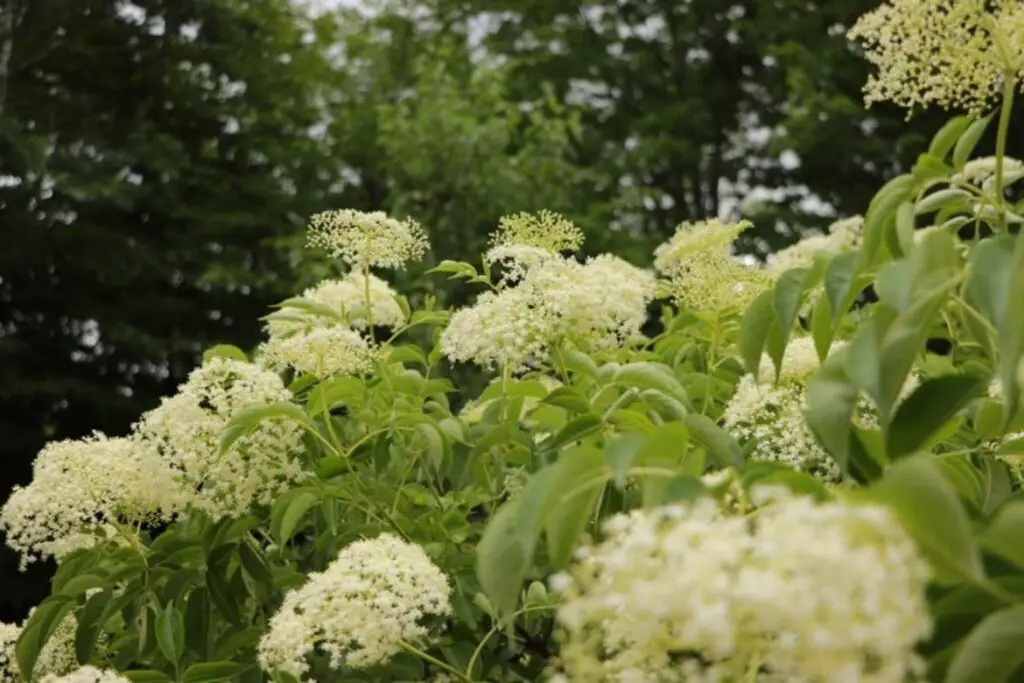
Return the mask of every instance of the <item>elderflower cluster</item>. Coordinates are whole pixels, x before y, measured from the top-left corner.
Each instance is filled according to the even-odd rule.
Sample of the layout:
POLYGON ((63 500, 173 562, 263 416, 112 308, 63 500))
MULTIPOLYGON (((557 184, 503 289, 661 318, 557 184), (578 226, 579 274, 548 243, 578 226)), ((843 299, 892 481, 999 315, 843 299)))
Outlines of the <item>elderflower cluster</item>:
POLYGON ((308 241, 310 246, 324 248, 332 257, 340 259, 356 270, 363 271, 371 267, 395 269, 403 269, 407 263, 421 259, 429 247, 427 237, 419 224, 411 219, 400 221, 380 212, 367 212, 345 209, 322 212, 312 216, 308 241))
POLYGON ((221 452, 220 438, 230 420, 248 408, 292 399, 278 375, 254 364, 226 358, 213 358, 192 372, 174 396, 164 399, 157 408, 144 415, 136 428, 138 435, 154 446, 167 465, 175 470, 180 481, 192 493, 193 503, 216 519, 244 514, 253 503, 268 505, 276 494, 305 475, 297 456, 301 448, 301 429, 292 422, 276 419, 264 419, 254 430, 238 438, 225 452, 221 452))
POLYGON ((52 442, 45 446, 34 461, 32 482, 24 487, 16 487, 0 511, 0 527, 9 546, 21 555, 22 567, 38 558, 54 557, 58 560, 72 550, 91 546, 117 522, 140 523, 168 519, 185 504, 186 500, 171 471, 148 444, 136 438, 112 438, 96 433, 84 439, 52 442))
POLYGON ((441 338, 441 350, 451 361, 473 362, 483 367, 506 367, 518 371, 542 362, 555 344, 567 339, 588 350, 614 348, 637 336, 646 318, 646 306, 654 298, 655 280, 652 275, 614 256, 602 255, 582 264, 570 259, 551 257, 529 270, 518 286, 482 294, 472 306, 456 311, 441 338))
POLYGON ((556 213, 546 210, 542 210, 535 214, 531 214, 523 212, 503 217, 499 220, 499 229, 491 235, 490 241, 494 249, 505 247, 522 247, 535 249, 551 254, 557 254, 563 251, 576 251, 583 245, 583 232, 569 220, 556 213))
POLYGON ((324 572, 311 574, 307 584, 286 594, 280 610, 271 618, 268 629, 259 644, 259 662, 266 672, 280 670, 301 679, 309 668, 306 657, 315 651, 329 654, 331 668, 349 667, 361 669, 383 663, 402 650, 405 643, 417 645, 430 634, 422 620, 431 616, 444 616, 450 612, 450 587, 446 576, 431 561, 421 547, 403 541, 389 534, 383 534, 374 539, 357 541, 344 548, 324 572))
POLYGON ((723 417, 725 427, 742 441, 753 441, 755 445, 750 457, 758 460, 778 463, 799 471, 807 472, 826 482, 838 482, 842 476, 839 466, 819 444, 807 426, 803 414, 806 397, 806 382, 821 365, 811 338, 802 337, 791 341, 785 350, 779 382, 774 383, 774 369, 767 357, 762 358, 757 378, 748 373, 741 379, 734 395, 727 405, 723 417))
POLYGON ((933 104, 943 108, 965 109, 977 115, 998 96, 1006 77, 1019 82, 1024 76, 1024 5, 1018 0, 888 0, 884 4, 862 16, 848 33, 848 38, 861 44, 866 59, 879 69, 864 86, 867 104, 888 100, 911 110, 933 104))
POLYGON ((655 249, 654 267, 670 280, 675 299, 681 307, 701 312, 710 312, 730 308, 742 308, 757 296, 769 282, 768 277, 759 269, 742 263, 731 256, 732 244, 741 233, 752 226, 750 222, 726 223, 717 218, 695 223, 682 223, 672 238, 655 249))
MULTIPOLYGON (((35 678, 50 676, 60 676, 73 670, 78 666, 75 648, 75 637, 78 623, 73 615, 68 615, 58 625, 50 638, 40 652, 34 667, 35 678)), ((24 627, 0 622, 0 683, 18 683, 23 679, 16 660, 16 641, 20 636, 24 627)))
POLYGON ((323 378, 339 375, 361 375, 372 370, 377 352, 359 333, 345 326, 334 326, 296 332, 286 336, 272 336, 259 347, 258 357, 260 363, 269 368, 277 370, 292 368, 301 373, 307 373, 323 378))
POLYGON ((552 587, 563 594, 557 617, 562 644, 557 665, 561 681, 716 682, 753 679, 823 683, 837 682, 903 683, 920 674, 923 665, 914 648, 931 634, 932 624, 924 590, 930 573, 909 536, 886 507, 838 502, 820 503, 780 491, 764 491, 757 516, 726 514, 713 499, 620 515, 605 522, 603 542, 582 548, 569 572, 552 578, 552 587))
POLYGON ((79 668, 67 674, 61 676, 49 675, 41 679, 41 683, 131 683, 130 679, 123 676, 115 670, 106 670, 87 665, 79 668))
POLYGON ((327 327, 343 323, 357 330, 364 330, 371 318, 374 326, 396 328, 403 326, 407 321, 405 313, 398 303, 397 294, 387 282, 370 273, 353 272, 339 279, 329 279, 305 290, 294 305, 286 301, 281 307, 264 318, 266 331, 270 337, 279 337, 310 329, 327 327), (322 313, 311 307, 304 308, 300 307, 304 300, 324 309, 322 313), (369 299, 369 316, 367 312, 367 299, 369 299))
POLYGON ((857 248, 860 242, 864 219, 860 216, 855 216, 832 223, 825 234, 807 236, 796 243, 767 256, 767 269, 776 276, 794 268, 806 268, 812 266, 816 256, 820 254, 834 254, 857 248))
MULTIPOLYGON (((950 180, 970 183, 988 189, 992 189, 998 165, 997 157, 988 156, 969 160, 960 172, 953 175, 950 180)), ((1024 171, 1024 163, 1014 158, 1004 157, 1002 167, 1004 175, 1024 171)))

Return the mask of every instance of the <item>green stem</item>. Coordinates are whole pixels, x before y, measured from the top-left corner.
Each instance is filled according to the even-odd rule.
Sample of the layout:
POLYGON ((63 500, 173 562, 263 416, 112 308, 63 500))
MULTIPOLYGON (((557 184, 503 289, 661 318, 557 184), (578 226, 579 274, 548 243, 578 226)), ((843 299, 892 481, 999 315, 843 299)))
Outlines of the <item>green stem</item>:
POLYGON ((401 646, 409 652, 438 667, 441 668, 457 677, 461 680, 467 683, 473 683, 472 679, 457 669, 423 652, 409 643, 402 641, 401 646))
POLYGON ((1005 231, 1007 227, 1007 223, 1005 211, 1004 182, 1004 174, 1003 169, 1009 126, 1012 110, 1015 91, 1015 75, 1011 73, 1004 73, 1003 99, 999 117, 996 146, 996 162, 995 191, 1000 224, 1000 228, 1005 231))
POLYGON ((365 313, 367 328, 371 341, 375 344, 374 329, 370 282, 370 274, 369 267, 365 266, 363 270, 365 309, 365 313))
MULTIPOLYGON (((497 623, 481 640, 471 657, 465 672, 466 677, 471 679, 473 670, 488 640, 499 631, 502 625, 497 623)), ((511 619, 536 611, 543 611, 555 609, 555 606, 546 605, 523 608, 511 615, 511 619)))

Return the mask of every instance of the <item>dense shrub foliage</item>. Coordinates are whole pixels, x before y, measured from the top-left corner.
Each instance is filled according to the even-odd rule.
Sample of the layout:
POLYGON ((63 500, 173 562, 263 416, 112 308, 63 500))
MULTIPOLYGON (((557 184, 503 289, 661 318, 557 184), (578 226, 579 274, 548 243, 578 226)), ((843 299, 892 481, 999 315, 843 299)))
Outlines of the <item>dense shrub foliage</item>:
POLYGON ((51 443, 38 455, 33 483, 13 493, 0 512, 0 526, 25 563, 54 556, 60 564, 50 595, 22 625, 0 625, 0 680, 204 683, 210 681, 651 681, 866 683, 1024 681, 1024 498, 1020 493, 1024 455, 1024 238, 1024 204, 1011 198, 1024 166, 1004 155, 1013 96, 1024 64, 1024 8, 1009 2, 893 0, 853 30, 879 68, 868 95, 910 105, 936 103, 978 109, 1003 92, 998 116, 957 117, 940 130, 911 173, 890 180, 861 217, 846 218, 758 267, 732 258, 732 243, 749 225, 713 220, 682 224, 645 271, 611 254, 586 256, 581 231, 551 211, 505 217, 479 264, 443 260, 433 272, 479 286, 477 298, 457 311, 438 310, 429 299, 415 311, 383 276, 426 253, 427 233, 414 221, 346 210, 314 216, 309 241, 338 259, 345 272, 281 303, 265 320, 266 340, 251 356, 230 346, 214 347, 177 393, 140 419, 129 437, 51 443), (474 363, 493 378, 480 396, 465 396, 443 376, 445 366, 474 363), (995 119, 996 156, 972 159, 978 140, 995 119), (955 17, 966 36, 939 35, 955 17), (945 68, 937 79, 914 58, 945 68))

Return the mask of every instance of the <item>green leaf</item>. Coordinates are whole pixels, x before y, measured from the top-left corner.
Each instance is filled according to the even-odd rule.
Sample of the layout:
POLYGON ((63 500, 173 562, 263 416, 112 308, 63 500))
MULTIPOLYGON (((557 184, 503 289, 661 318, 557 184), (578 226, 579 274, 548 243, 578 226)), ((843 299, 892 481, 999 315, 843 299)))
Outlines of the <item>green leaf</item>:
POLYGON ((135 683, 174 683, 173 679, 169 676, 159 671, 153 670, 131 670, 118 672, 120 675, 135 683))
POLYGON ((294 421, 308 428, 312 428, 312 422, 305 412, 298 406, 286 401, 282 401, 263 405, 254 406, 241 411, 229 421, 221 436, 220 443, 220 452, 225 453, 238 439, 255 431, 263 420, 283 418, 294 421))
POLYGON ((914 208, 914 214, 919 215, 934 212, 948 205, 957 205, 961 204, 966 200, 973 200, 973 195, 966 191, 958 188, 946 188, 929 194, 920 199, 914 208))
POLYGON ((319 502, 320 496, 313 491, 303 490, 297 495, 293 497, 281 511, 275 537, 279 544, 283 545, 288 542, 307 512, 319 502))
POLYGON ((759 295, 750 305, 744 315, 741 324, 739 342, 740 351, 747 373, 757 376, 766 341, 773 327, 777 325, 775 316, 773 291, 769 290, 759 295))
POLYGON ((866 266, 872 263, 889 227, 894 225, 895 213, 899 205, 909 197, 918 181, 911 174, 904 174, 894 178, 885 184, 873 198, 865 215, 862 244, 859 254, 859 266, 866 266))
POLYGON ((812 311, 810 323, 811 333, 818 358, 823 361, 828 354, 834 338, 834 330, 832 324, 832 308, 827 296, 820 296, 816 302, 812 311))
POLYGON ((941 160, 944 160, 956 143, 971 124, 971 118, 967 116, 957 116, 948 121, 936 134, 933 138, 928 149, 929 154, 941 160))
POLYGON ((215 358, 221 358, 241 361, 246 362, 249 360, 245 352, 236 346, 228 344, 218 344, 206 350, 203 355, 203 364, 215 358))
POLYGON ((1018 378, 1021 370, 1020 364, 1024 358, 1024 296, 1020 296, 1024 289, 1024 237, 1017 235, 1009 275, 1009 299, 1000 328, 1000 377, 1003 393, 1005 410, 1004 419, 1004 431, 1008 428, 1017 413, 1020 402, 1022 387, 1018 378))
POLYGON ((664 505, 683 502, 691 502, 708 494, 708 489, 700 479, 692 475, 684 474, 668 480, 661 493, 660 503, 664 505))
POLYGON ((664 392, 682 401, 687 401, 686 391, 669 367, 659 363, 642 361, 621 366, 616 372, 613 379, 615 383, 639 389, 656 389, 664 392))
POLYGON ((991 521, 981 537, 981 544, 983 548, 998 555, 1024 569, 1024 501, 1014 500, 1002 506, 991 521))
POLYGON ((270 569, 263 555, 252 548, 248 542, 242 541, 238 546, 239 558, 244 569, 254 580, 260 583, 268 585, 272 583, 273 577, 270 569))
POLYGON ((958 648, 946 674, 945 683, 1005 683, 1024 662, 1024 605, 1015 605, 990 614, 974 627, 958 648))
POLYGON ((704 447, 710 457, 723 467, 734 467, 741 470, 745 465, 742 449, 733 437, 708 417, 698 414, 688 414, 682 422, 692 439, 704 447))
POLYGON ((952 159, 953 168, 957 171, 961 170, 971 155, 983 135, 993 116, 994 115, 990 114, 982 118, 973 121, 959 138, 955 146, 952 159))
POLYGON ((600 417, 591 413, 587 413, 579 416, 565 424, 557 433, 546 439, 540 445, 541 449, 549 452, 553 452, 568 444, 579 440, 594 432, 598 431, 603 423, 600 417))
POLYGON ((807 384, 807 406, 804 412, 805 419, 808 427, 828 453, 834 458, 844 472, 848 472, 850 453, 852 416, 856 407, 859 394, 857 387, 850 382, 844 367, 847 348, 826 358, 819 371, 807 384))
POLYGON ((161 652, 168 661, 175 664, 180 660, 184 652, 184 617, 175 607, 174 602, 167 604, 158 619, 156 631, 156 640, 161 652))
POLYGON ((808 289, 818 283, 821 278, 821 267, 817 263, 812 269, 800 268, 790 270, 782 274, 775 283, 773 302, 778 335, 769 346, 769 352, 776 369, 776 380, 780 376, 784 357, 784 352, 801 306, 806 298, 808 289))
POLYGON ((107 581, 106 577, 96 574, 83 574, 72 578, 65 583, 60 591, 60 593, 73 597, 92 589, 104 587, 107 581))
POLYGON ((545 522, 545 534, 550 562, 557 571, 568 565, 579 538, 585 529, 592 513, 596 502, 602 490, 601 486, 593 486, 566 497, 552 510, 545 522))
POLYGON ((25 624, 18 638, 15 649, 15 656, 19 672, 26 683, 30 683, 34 678, 34 667, 40 653, 62 621, 74 605, 74 599, 68 595, 58 594, 45 599, 35 610, 25 624))
POLYGON ((932 458, 928 456, 914 456, 902 460, 891 466, 868 493, 872 498, 888 505, 900 518, 904 526, 931 561, 940 582, 953 584, 965 581, 981 582, 985 579, 980 552, 972 531, 970 520, 955 490, 932 458))
POLYGON ((845 252, 837 255, 827 264, 824 279, 825 290, 832 310, 833 326, 846 313, 858 293, 854 285, 857 279, 858 265, 858 252, 845 252))
POLYGON ((477 574, 481 587, 499 614, 509 615, 515 611, 520 591, 533 555, 520 541, 519 518, 519 502, 518 498, 501 506, 489 522, 477 547, 477 574))
POLYGON ((234 678, 241 674, 247 667, 238 663, 226 661, 217 662, 203 662, 194 664, 187 669, 182 677, 182 683, 212 683, 234 678))
POLYGON ((106 609, 112 598, 112 593, 108 588, 91 596, 77 618, 77 624, 75 636, 75 651, 78 662, 82 665, 89 664, 93 655, 98 637, 108 616, 106 609))
POLYGON ((547 404, 554 405, 574 413, 585 413, 590 411, 590 404, 584 395, 574 388, 562 386, 555 389, 544 398, 542 402, 547 404))
POLYGON ((940 433, 945 425, 958 414, 984 383, 980 378, 963 375, 948 375, 926 380, 899 406, 887 434, 887 452, 889 457, 894 460, 925 447, 936 434, 940 433))
POLYGON ((208 641, 210 621, 210 604, 207 587, 199 586, 192 591, 188 597, 185 614, 186 646, 196 652, 201 659, 206 659, 208 655, 208 641))
POLYGON ((628 471, 634 459, 639 453, 642 447, 647 442, 647 437, 639 434, 624 434, 610 440, 605 447, 604 451, 605 459, 612 472, 612 479, 616 486, 621 489, 625 487, 628 471))

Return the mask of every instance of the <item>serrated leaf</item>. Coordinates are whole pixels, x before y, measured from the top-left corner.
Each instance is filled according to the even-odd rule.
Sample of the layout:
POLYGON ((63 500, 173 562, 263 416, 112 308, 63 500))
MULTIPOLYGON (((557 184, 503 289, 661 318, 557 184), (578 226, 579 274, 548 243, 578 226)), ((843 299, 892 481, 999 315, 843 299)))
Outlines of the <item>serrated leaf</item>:
POLYGON ((15 656, 20 674, 26 683, 31 683, 34 679, 34 667, 42 650, 60 624, 74 605, 74 599, 68 595, 58 594, 45 599, 35 610, 24 625, 15 646, 15 656))
POLYGON ((745 465, 742 449, 733 437, 709 418, 703 415, 693 413, 686 416, 682 421, 691 438, 705 448, 709 457, 723 467, 734 467, 738 469, 743 469, 745 465))
POLYGON ((958 116, 953 118, 943 125, 933 138, 928 149, 929 154, 941 160, 944 160, 956 143, 971 124, 971 118, 966 116, 958 116))
POLYGON ((614 379, 615 383, 639 389, 656 389, 664 392, 682 401, 686 401, 687 397, 685 389, 668 366, 659 363, 642 361, 627 364, 622 366, 615 372, 614 379))
POLYGON ((121 675, 133 683, 173 683, 173 679, 169 676, 159 671, 153 670, 130 670, 117 672, 121 675))
POLYGON ((766 342, 771 330, 776 324, 774 305, 774 293, 769 290, 759 295, 748 307, 741 322, 739 344, 741 356, 747 373, 757 376, 766 342))
POLYGON ((319 502, 320 497, 317 493, 310 491, 302 491, 288 502, 287 506, 282 509, 280 515, 280 521, 277 527, 278 531, 275 537, 279 544, 284 545, 292 536, 306 513, 319 502))
POLYGON ((311 429, 312 422, 305 412, 298 406, 286 401, 282 401, 263 405, 258 405, 242 410, 229 421, 221 436, 219 448, 222 454, 231 448, 237 440, 255 431, 264 420, 273 419, 287 419, 311 429))
POLYGON ((180 660, 184 652, 184 619, 182 614, 177 610, 173 602, 167 604, 158 618, 156 632, 156 639, 160 651, 169 662, 176 663, 180 660))

